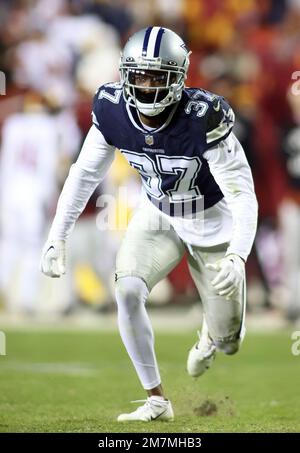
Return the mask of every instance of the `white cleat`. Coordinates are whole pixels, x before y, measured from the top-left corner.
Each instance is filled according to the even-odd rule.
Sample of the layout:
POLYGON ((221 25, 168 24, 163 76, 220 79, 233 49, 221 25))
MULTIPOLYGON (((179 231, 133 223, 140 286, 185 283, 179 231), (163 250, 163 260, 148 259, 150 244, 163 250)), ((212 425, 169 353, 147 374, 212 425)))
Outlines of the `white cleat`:
POLYGON ((118 416, 117 421, 121 422, 126 421, 141 421, 145 422, 156 421, 171 421, 174 419, 174 415, 171 403, 169 400, 164 400, 159 397, 152 396, 144 400, 132 401, 135 402, 142 402, 146 403, 139 407, 133 412, 126 414, 122 414, 118 416))
POLYGON ((216 351, 216 347, 213 342, 209 336, 208 331, 205 320, 203 322, 202 334, 198 333, 199 337, 199 341, 195 344, 189 352, 187 363, 187 370, 188 374, 194 377, 198 377, 202 375, 206 370, 210 368, 212 364, 215 357, 216 351))

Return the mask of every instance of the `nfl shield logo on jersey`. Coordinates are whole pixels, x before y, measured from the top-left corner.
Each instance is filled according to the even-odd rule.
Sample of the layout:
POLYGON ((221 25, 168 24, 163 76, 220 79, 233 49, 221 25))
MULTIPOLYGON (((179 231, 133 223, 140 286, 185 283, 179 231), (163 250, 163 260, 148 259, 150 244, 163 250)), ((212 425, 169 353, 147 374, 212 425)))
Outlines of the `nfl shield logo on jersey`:
POLYGON ((152 144, 153 146, 154 140, 154 139, 152 135, 147 135, 146 134, 145 139, 146 144, 151 146, 152 144))

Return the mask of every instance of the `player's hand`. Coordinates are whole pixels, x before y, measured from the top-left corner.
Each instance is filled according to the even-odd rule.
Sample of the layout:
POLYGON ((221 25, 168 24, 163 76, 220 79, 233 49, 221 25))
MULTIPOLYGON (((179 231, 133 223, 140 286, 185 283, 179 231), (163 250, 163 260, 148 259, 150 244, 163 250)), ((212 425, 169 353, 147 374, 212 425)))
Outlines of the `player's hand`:
POLYGON ((212 284, 219 295, 224 296, 228 299, 232 296, 239 290, 240 284, 244 278, 245 270, 245 264, 241 257, 235 254, 229 254, 220 260, 213 264, 206 264, 206 268, 212 270, 218 271, 216 277, 212 280, 212 284))
POLYGON ((46 275, 53 278, 58 278, 66 273, 65 263, 66 263, 65 240, 56 240, 54 241, 47 241, 43 249, 41 258, 40 263, 40 270, 46 275))

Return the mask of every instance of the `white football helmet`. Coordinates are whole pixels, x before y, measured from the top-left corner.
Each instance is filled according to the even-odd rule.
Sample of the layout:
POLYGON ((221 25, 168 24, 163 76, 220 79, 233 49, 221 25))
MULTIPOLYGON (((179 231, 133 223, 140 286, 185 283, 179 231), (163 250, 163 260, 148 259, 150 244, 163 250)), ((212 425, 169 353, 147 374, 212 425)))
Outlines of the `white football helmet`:
POLYGON ((189 57, 190 53, 182 39, 175 33, 167 28, 159 27, 149 27, 141 30, 129 38, 121 54, 120 65, 121 80, 123 85, 123 95, 125 100, 130 106, 134 106, 138 111, 147 116, 154 116, 160 114, 166 107, 178 102, 181 98, 189 65, 189 57), (148 86, 145 92, 145 85, 140 85, 136 82, 144 75, 155 81, 152 85, 148 86))

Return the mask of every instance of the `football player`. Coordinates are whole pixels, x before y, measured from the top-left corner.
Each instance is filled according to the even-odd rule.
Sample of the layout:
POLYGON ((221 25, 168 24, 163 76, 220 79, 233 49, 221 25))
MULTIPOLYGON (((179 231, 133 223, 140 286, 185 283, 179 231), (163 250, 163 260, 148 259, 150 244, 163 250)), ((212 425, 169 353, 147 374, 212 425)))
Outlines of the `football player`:
POLYGON ((143 404, 131 413, 119 415, 118 421, 134 421, 171 420, 174 416, 171 402, 165 398, 155 354, 153 332, 145 307, 150 290, 173 269, 187 252, 191 274, 199 291, 203 305, 204 318, 200 339, 190 351, 187 363, 188 374, 199 377, 210 365, 217 350, 227 354, 236 354, 244 334, 245 296, 245 263, 253 243, 257 221, 257 203, 250 169, 241 146, 233 133, 234 113, 224 98, 201 89, 185 87, 190 53, 181 38, 171 30, 161 27, 148 27, 134 34, 125 45, 120 60, 121 82, 102 85, 95 95, 92 115, 93 124, 87 136, 78 160, 72 167, 59 200, 57 210, 41 260, 41 271, 52 277, 60 277, 65 271, 65 247, 66 239, 92 193, 106 173, 114 157, 115 148, 120 149, 130 165, 139 172, 143 184, 141 203, 130 223, 116 260, 116 299, 118 307, 118 323, 121 336, 142 385, 149 395, 143 404))
POLYGON ((23 111, 8 116, 3 124, 0 154, 0 290, 3 294, 7 307, 11 311, 18 310, 28 315, 36 312, 38 307, 37 302, 39 297, 41 276, 36 265, 45 236, 47 230, 48 220, 59 191, 59 179, 64 169, 69 168, 70 162, 78 151, 81 141, 81 135, 74 117, 72 113, 64 109, 56 102, 56 98, 49 92, 44 92, 44 96, 32 90, 27 92, 24 97, 23 111))

